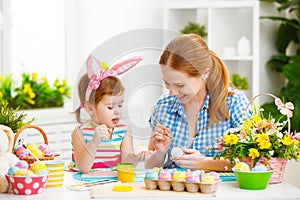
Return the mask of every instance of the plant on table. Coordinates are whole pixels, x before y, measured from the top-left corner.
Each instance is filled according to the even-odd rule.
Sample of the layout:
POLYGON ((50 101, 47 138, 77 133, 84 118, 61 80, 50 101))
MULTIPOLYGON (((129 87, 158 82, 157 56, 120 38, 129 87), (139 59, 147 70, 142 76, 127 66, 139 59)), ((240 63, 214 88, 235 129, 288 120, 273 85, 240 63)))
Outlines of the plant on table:
POLYGON ((277 108, 281 114, 281 118, 277 121, 270 115, 266 117, 263 114, 263 109, 259 106, 257 102, 254 102, 252 113, 250 117, 245 117, 242 124, 237 128, 230 129, 225 133, 223 137, 217 139, 217 145, 213 149, 219 153, 214 157, 218 159, 222 158, 227 159, 233 164, 235 159, 241 159, 250 157, 253 161, 253 166, 262 158, 284 158, 290 160, 294 159, 299 161, 300 157, 300 146, 299 142, 300 138, 300 133, 294 134, 290 134, 290 118, 294 115, 292 111, 294 107, 292 103, 288 102, 284 104, 280 99, 270 94, 267 94, 274 97, 277 108))

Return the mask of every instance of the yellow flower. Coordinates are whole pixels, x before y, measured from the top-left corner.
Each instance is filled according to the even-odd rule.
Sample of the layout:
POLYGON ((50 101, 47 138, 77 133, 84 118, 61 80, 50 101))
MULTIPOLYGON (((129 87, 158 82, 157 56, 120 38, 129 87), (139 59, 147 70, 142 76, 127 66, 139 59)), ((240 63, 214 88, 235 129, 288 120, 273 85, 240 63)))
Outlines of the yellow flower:
POLYGON ((226 134, 225 133, 223 139, 225 144, 229 144, 230 142, 230 135, 226 134))
POLYGON ((36 82, 37 78, 38 74, 37 76, 37 73, 32 73, 32 81, 35 82, 36 82))
POLYGON ((3 94, 0 90, 0 98, 4 97, 3 96, 3 94))
POLYGON ((270 148, 272 144, 267 140, 264 140, 260 141, 258 145, 260 149, 266 149, 270 148))
POLYGON ((242 123, 242 129, 246 131, 251 129, 253 126, 253 124, 251 120, 247 120, 246 122, 242 123))
POLYGON ((63 80, 63 85, 66 86, 68 85, 68 83, 66 79, 63 80))
POLYGON ((32 99, 36 97, 36 95, 32 90, 28 92, 29 97, 32 99))
POLYGON ((255 141, 259 143, 262 141, 266 141, 267 140, 268 141, 269 140, 269 136, 265 134, 257 134, 257 139, 255 141))
POLYGON ((297 158, 299 161, 300 159, 300 153, 298 153, 297 158))
POLYGON ((259 153, 257 149, 251 148, 249 150, 249 157, 251 157, 253 159, 257 158, 257 156, 258 158, 260 154, 259 153))
POLYGON ((233 134, 230 135, 226 134, 224 136, 224 142, 225 144, 229 144, 234 145, 232 144, 237 144, 239 139, 237 135, 233 134))
POLYGON ((31 103, 29 104, 33 105, 35 104, 35 101, 31 99, 26 100, 29 102, 27 103, 31 103))
POLYGON ((31 85, 28 83, 27 82, 24 86, 23 93, 26 94, 30 92, 31 90, 32 92, 31 85))
POLYGON ((47 80, 46 77, 41 77, 41 81, 44 82, 47 80))
POLYGON ((66 90, 62 87, 61 86, 58 90, 62 95, 65 91, 66 90))
POLYGON ((0 74, 0 83, 3 79, 3 78, 0 74))
POLYGON ((56 79, 54 85, 57 87, 61 86, 60 85, 60 83, 58 79, 56 79))
POLYGON ((282 140, 282 143, 287 146, 291 145, 292 143, 293 145, 293 138, 289 137, 290 136, 285 135, 282 140))

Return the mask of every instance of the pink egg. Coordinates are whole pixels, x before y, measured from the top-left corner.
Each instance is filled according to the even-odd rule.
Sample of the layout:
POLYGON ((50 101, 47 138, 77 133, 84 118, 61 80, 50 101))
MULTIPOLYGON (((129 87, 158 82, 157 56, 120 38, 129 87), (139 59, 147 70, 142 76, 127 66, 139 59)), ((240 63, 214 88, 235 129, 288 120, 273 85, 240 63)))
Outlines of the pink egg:
POLYGON ((20 160, 15 166, 21 169, 29 169, 29 166, 27 162, 23 160, 20 160))

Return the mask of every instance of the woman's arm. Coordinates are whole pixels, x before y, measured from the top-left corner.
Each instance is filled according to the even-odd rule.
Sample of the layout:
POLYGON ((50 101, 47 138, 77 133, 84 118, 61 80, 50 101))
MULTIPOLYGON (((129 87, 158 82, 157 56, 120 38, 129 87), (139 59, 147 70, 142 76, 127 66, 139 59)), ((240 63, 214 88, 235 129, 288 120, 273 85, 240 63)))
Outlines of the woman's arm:
POLYGON ((179 167, 197 170, 202 170, 221 171, 231 171, 231 166, 229 161, 223 159, 217 160, 216 160, 211 157, 206 157, 200 154, 197 150, 193 149, 186 149, 184 148, 182 149, 185 154, 176 158, 171 157, 171 161, 172 159, 179 167))
POLYGON ((82 131, 78 128, 76 128, 72 133, 72 144, 74 153, 74 157, 76 164, 77 168, 83 173, 85 173, 89 172, 89 171, 92 166, 94 162, 96 152, 98 144, 98 142, 93 138, 89 144, 87 144, 84 140, 82 133, 82 131))
POLYGON ((150 169, 154 167, 163 167, 165 159, 166 153, 167 152, 161 152, 157 150, 155 150, 155 146, 154 146, 152 138, 150 138, 148 148, 149 150, 153 150, 154 152, 149 159, 145 161, 145 167, 146 169, 150 169))
POLYGON ((121 162, 126 162, 133 163, 136 167, 138 163, 141 162, 145 161, 153 152, 154 151, 142 151, 137 154, 134 153, 133 140, 131 129, 129 128, 123 139, 121 146, 121 162))
POLYGON ((171 142, 170 131, 170 130, 160 124, 157 124, 157 126, 155 128, 151 138, 150 137, 148 148, 150 150, 155 150, 148 160, 146 160, 145 164, 145 168, 162 167, 164 164, 165 158, 171 142))

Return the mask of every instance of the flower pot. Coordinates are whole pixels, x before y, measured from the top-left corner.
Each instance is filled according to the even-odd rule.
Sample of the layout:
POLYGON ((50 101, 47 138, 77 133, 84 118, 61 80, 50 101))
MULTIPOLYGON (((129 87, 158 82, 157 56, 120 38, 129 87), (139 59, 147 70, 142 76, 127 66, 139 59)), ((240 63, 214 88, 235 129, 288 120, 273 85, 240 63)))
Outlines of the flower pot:
MULTIPOLYGON (((281 183, 282 181, 285 169, 288 159, 280 158, 270 158, 272 159, 268 159, 268 161, 270 165, 274 172, 271 177, 269 184, 272 184, 281 183)), ((250 166, 254 165, 253 164, 253 159, 252 159, 248 157, 247 158, 243 158, 242 161, 246 163, 250 166)))
POLYGON ((259 190, 266 189, 266 188, 273 173, 273 171, 259 172, 261 171, 252 171, 248 172, 238 171, 235 170, 233 171, 235 175, 240 188, 242 189, 255 190, 259 190))

